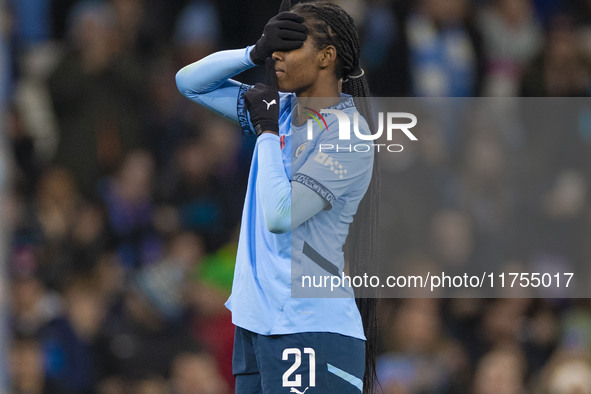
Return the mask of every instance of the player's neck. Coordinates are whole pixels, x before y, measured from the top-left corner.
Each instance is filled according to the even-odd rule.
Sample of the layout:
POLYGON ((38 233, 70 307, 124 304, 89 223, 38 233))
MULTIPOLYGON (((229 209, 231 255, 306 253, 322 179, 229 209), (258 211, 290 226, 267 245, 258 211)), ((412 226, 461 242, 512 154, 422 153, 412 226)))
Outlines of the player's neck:
POLYGON ((334 71, 330 70, 321 70, 317 75, 313 83, 307 86, 303 89, 295 92, 299 99, 306 97, 339 97, 339 80, 334 77, 334 71))
POLYGON ((334 78, 318 78, 315 83, 306 89, 296 93, 298 99, 298 103, 302 106, 311 108, 317 110, 331 106, 337 103, 340 99, 339 81, 334 78))

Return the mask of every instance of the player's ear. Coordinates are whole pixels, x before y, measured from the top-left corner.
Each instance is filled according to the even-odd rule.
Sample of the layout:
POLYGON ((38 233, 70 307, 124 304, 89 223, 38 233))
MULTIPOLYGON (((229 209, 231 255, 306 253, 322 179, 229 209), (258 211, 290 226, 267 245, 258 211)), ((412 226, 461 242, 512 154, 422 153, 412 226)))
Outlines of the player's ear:
POLYGON ((337 52, 335 47, 332 45, 328 45, 320 51, 319 57, 320 61, 320 67, 322 68, 326 68, 336 63, 337 56, 337 52))

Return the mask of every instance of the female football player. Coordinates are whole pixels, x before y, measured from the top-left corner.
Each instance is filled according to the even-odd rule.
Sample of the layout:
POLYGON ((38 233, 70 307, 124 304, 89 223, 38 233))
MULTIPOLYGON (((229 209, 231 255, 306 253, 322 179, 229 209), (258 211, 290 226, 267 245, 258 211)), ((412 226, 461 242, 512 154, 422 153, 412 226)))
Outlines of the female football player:
MULTIPOLYGON (((303 275, 341 276, 345 269, 343 246, 348 233, 355 240, 362 240, 348 256, 349 275, 359 272, 371 261, 372 233, 370 228, 356 229, 351 223, 357 211, 374 210, 373 199, 364 198, 371 183, 374 159, 373 151, 359 152, 340 147, 338 114, 344 114, 352 120, 358 111, 358 133, 369 134, 367 107, 352 97, 368 97, 367 84, 359 64, 360 50, 358 34, 352 19, 340 6, 329 3, 302 3, 270 19, 257 43, 247 48, 217 52, 181 69, 176 76, 178 88, 186 97, 240 124, 244 132, 258 135, 251 165, 242 218, 232 293, 226 305, 231 311, 236 330, 233 361, 233 371, 236 377, 236 394, 310 393, 369 393, 375 376, 373 342, 375 338, 375 300, 359 299, 357 304, 351 288, 339 287, 336 297, 292 298, 294 286, 304 286, 303 275), (229 78, 257 65, 266 65, 269 83, 250 86, 229 78)), ((363 141, 353 132, 347 146, 363 141)))

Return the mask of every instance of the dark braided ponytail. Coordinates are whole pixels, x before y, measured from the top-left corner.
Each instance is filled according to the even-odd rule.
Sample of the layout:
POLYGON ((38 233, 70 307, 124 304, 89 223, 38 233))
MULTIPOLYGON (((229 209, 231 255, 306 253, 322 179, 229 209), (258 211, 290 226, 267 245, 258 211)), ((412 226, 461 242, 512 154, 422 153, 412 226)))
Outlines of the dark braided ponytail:
MULTIPOLYGON (((309 34, 313 39, 318 50, 332 44, 337 50, 336 78, 342 79, 342 92, 352 95, 357 109, 366 120, 372 133, 375 129, 369 103, 369 88, 363 71, 360 66, 360 43, 356 27, 352 18, 340 7, 334 4, 325 2, 298 3, 291 11, 304 17, 309 30, 309 34)), ((377 262, 378 204, 380 187, 377 154, 374 154, 374 163, 372 179, 365 195, 359 205, 355 219, 351 225, 345 251, 349 265, 349 275, 354 276, 371 272, 371 266, 377 262)), ((369 294, 357 295, 356 301, 362 318, 366 339, 366 347, 364 383, 364 394, 373 393, 377 378, 376 374, 377 328, 376 293, 369 294)))
POLYGON ((368 84, 359 62, 360 58, 360 42, 355 24, 351 16, 336 4, 325 2, 298 3, 292 10, 305 18, 310 34, 313 38, 317 48, 321 49, 332 44, 337 50, 336 78, 342 79, 342 92, 362 99, 354 101, 358 110, 368 123, 370 130, 374 130, 372 118, 367 98, 370 94, 368 84))

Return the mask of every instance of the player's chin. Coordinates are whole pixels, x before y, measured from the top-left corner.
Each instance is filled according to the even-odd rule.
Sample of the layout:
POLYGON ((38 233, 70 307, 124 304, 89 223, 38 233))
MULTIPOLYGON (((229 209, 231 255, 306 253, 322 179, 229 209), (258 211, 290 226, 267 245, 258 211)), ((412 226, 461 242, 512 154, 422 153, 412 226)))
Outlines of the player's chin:
POLYGON ((283 82, 278 81, 278 91, 288 93, 290 93, 294 91, 289 85, 290 84, 281 83, 283 82))
POLYGON ((294 93, 297 89, 295 81, 291 78, 290 78, 283 72, 278 75, 277 85, 279 91, 287 93, 294 93))

